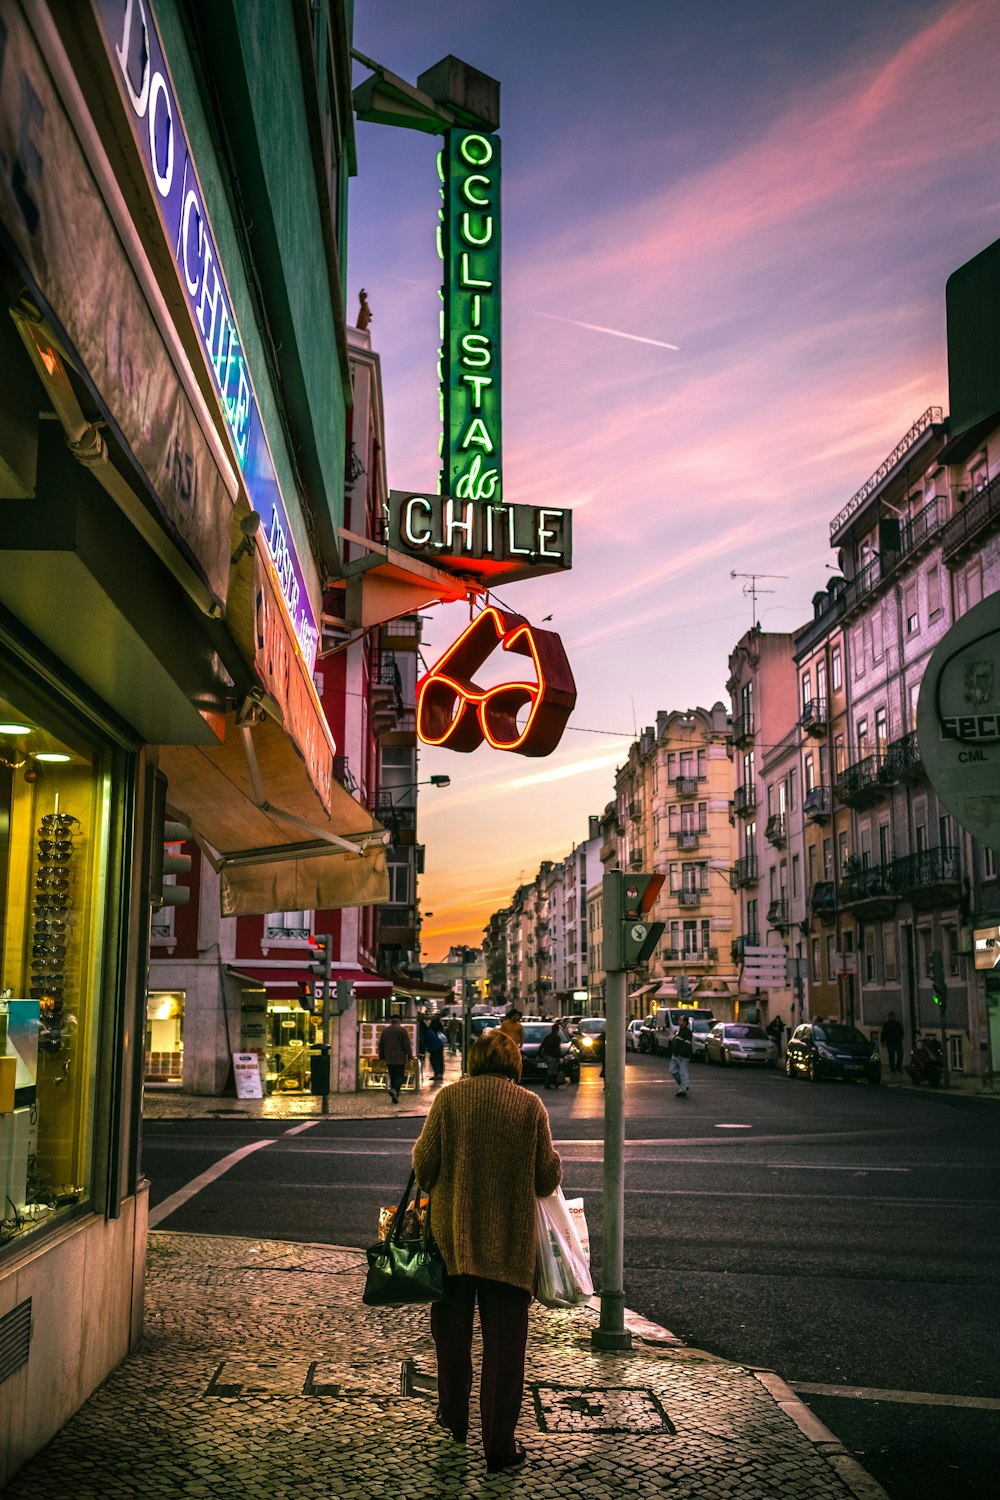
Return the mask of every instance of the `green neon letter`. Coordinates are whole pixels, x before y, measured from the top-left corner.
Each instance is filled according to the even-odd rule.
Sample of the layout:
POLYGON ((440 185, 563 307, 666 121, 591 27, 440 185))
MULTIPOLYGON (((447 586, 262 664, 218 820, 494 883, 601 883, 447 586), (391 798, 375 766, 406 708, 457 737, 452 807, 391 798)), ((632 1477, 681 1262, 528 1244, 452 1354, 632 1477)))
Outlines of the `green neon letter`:
POLYGON ((479 134, 471 134, 464 137, 459 144, 459 152, 462 157, 469 165, 478 166, 487 165, 493 158, 493 146, 491 141, 479 134))
POLYGON ((477 207, 490 207, 490 200, 488 195, 476 196, 473 190, 473 184, 484 184, 487 190, 490 186, 489 178, 481 174, 472 174, 463 181, 460 190, 467 203, 477 207))
POLYGON ((491 353, 489 340, 485 334, 466 334, 461 337, 460 345, 462 352, 462 364, 474 368, 484 368, 491 363, 491 353))
POLYGON ((493 376, 462 374, 461 379, 464 384, 472 387, 473 396, 472 401, 474 411, 482 408, 482 388, 492 386, 493 382, 493 376))
POLYGON ((471 277, 468 252, 462 252, 460 256, 460 266, 459 285, 464 288, 477 287, 492 290, 493 284, 492 280, 479 280, 471 277))
POLYGON ((465 242, 475 246, 484 246, 490 243, 493 237, 493 215, 482 215, 483 231, 481 235, 477 237, 472 231, 470 214, 466 211, 461 214, 460 232, 465 242))
POLYGON ((494 446, 482 418, 474 417, 461 443, 462 449, 467 449, 474 444, 482 448, 486 453, 494 453, 494 446))

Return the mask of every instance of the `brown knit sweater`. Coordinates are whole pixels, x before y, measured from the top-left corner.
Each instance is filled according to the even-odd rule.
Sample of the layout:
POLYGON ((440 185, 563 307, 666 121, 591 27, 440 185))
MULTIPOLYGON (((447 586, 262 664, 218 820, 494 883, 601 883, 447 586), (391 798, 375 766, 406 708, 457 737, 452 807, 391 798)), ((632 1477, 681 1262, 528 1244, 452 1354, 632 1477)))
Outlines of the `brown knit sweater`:
POLYGON ((449 1274, 462 1274, 497 1280, 531 1291, 535 1269, 535 1197, 552 1194, 561 1181, 561 1160, 553 1148, 547 1112, 537 1096, 507 1078, 488 1074, 463 1079, 438 1093, 412 1155, 419 1184, 431 1194, 431 1226, 449 1274))

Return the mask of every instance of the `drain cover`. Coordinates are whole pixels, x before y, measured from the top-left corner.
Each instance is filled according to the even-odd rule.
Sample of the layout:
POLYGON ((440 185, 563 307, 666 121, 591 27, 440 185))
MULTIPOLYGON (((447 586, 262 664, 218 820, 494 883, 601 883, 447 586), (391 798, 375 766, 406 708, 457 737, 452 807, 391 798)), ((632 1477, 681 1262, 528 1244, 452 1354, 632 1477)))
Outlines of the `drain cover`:
POLYGON ((676 1430, 654 1392, 647 1388, 622 1387, 608 1388, 588 1388, 535 1383, 532 1387, 538 1424, 542 1431, 570 1433, 583 1432, 634 1433, 657 1431, 672 1433, 676 1430))

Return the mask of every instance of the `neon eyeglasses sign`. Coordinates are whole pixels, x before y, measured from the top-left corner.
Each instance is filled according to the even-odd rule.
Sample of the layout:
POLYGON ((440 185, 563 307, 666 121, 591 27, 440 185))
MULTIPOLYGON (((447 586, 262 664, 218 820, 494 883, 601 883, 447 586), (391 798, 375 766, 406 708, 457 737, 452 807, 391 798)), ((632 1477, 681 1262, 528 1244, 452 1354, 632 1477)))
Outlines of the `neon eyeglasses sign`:
POLYGON ((575 682, 559 635, 535 628, 522 617, 490 607, 483 609, 417 686, 417 733, 425 743, 467 753, 476 750, 485 740, 492 748, 531 757, 547 756, 557 747, 576 702, 575 682), (534 677, 482 689, 473 676, 498 649, 531 659, 534 677), (528 710, 519 728, 518 720, 528 710))
POLYGON ((490 135, 453 129, 448 131, 438 161, 442 201, 438 249, 444 263, 441 326, 441 493, 463 500, 499 503, 502 498, 501 456, 500 303, 500 141, 490 135))

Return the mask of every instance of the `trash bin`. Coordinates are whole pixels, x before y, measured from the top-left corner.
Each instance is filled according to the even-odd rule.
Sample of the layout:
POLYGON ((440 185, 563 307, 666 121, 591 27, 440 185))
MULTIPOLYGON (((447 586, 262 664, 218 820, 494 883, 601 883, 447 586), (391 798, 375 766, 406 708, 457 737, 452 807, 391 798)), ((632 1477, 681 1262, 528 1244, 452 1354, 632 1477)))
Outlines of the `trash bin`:
POLYGON ((319 1045, 311 1050, 310 1057, 310 1090, 312 1095, 322 1095, 329 1093, 330 1075, 330 1048, 326 1045, 319 1045))

